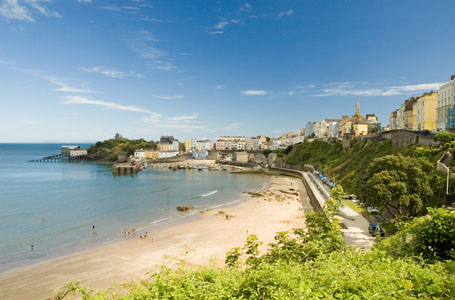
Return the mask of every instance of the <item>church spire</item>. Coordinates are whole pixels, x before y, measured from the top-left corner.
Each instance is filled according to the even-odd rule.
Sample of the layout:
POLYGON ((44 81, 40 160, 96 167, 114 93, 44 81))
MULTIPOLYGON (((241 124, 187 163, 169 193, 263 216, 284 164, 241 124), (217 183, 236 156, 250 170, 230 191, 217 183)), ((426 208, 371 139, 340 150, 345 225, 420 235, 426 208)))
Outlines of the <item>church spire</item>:
POLYGON ((355 116, 360 116, 360 111, 359 102, 359 98, 357 98, 357 100, 355 112, 355 116))

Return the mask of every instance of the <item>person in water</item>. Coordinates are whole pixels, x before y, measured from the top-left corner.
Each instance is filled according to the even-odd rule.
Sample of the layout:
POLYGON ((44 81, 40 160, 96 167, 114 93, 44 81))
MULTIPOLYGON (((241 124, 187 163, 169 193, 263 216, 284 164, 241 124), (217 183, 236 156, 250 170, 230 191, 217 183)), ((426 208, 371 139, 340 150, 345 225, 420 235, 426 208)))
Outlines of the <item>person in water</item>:
POLYGON ((92 227, 93 233, 94 234, 96 234, 95 223, 92 227))

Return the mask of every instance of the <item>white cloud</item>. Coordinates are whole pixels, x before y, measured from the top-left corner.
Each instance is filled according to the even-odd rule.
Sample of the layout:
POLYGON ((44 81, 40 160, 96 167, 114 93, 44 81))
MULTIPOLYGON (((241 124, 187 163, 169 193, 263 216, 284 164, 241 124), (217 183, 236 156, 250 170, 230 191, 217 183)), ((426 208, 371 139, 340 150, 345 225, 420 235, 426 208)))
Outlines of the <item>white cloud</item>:
POLYGON ((154 62, 154 68, 164 71, 171 71, 177 68, 176 67, 176 66, 170 62, 168 61, 158 60, 154 62))
POLYGON ((144 119, 142 121, 146 123, 160 124, 162 116, 161 114, 157 113, 141 107, 129 105, 125 105, 113 102, 104 101, 100 100, 93 100, 85 97, 70 95, 72 96, 64 96, 61 98, 65 99, 64 104, 84 105, 100 106, 109 110, 124 111, 145 114, 148 116, 144 119))
POLYGON ((197 114, 191 114, 193 115, 186 116, 168 117, 164 118, 167 120, 174 121, 190 121, 194 120, 199 119, 199 115, 197 114))
POLYGON ((158 95, 154 95, 153 97, 161 100, 175 100, 183 98, 183 96, 177 95, 166 95, 162 96, 158 95))
POLYGON ((5 19, 10 20, 17 20, 33 22, 35 21, 30 10, 31 8, 36 11, 44 15, 49 16, 61 18, 61 15, 56 11, 48 9, 48 8, 40 3, 48 3, 53 0, 1 0, 0 5, 0 13, 5 19))
POLYGON ((82 3, 92 3, 92 0, 77 0, 77 2, 82 3))
POLYGON ((226 21, 222 21, 218 23, 213 27, 216 29, 220 29, 220 30, 224 29, 224 27, 228 25, 231 22, 226 21))
POLYGON ((292 96, 296 93, 293 91, 289 91, 288 94, 290 96, 292 96))
POLYGON ((26 69, 19 67, 9 62, 0 62, 0 63, 8 66, 12 69, 24 73, 29 74, 35 77, 46 81, 56 86, 55 91, 63 92, 80 93, 93 93, 93 91, 91 90, 79 87, 75 87, 71 85, 65 81, 55 76, 47 75, 40 71, 41 70, 26 69))
POLYGON ((263 90, 245 90, 241 92, 245 95, 251 96, 262 95, 266 95, 268 94, 267 91, 263 90))
POLYGON ((435 91, 439 89, 439 88, 442 83, 428 83, 412 85, 393 86, 374 88, 362 88, 356 87, 358 84, 346 82, 348 83, 341 83, 334 87, 326 88, 321 91, 323 92, 314 96, 388 96, 406 94, 429 91, 431 90, 435 91))
POLYGON ((108 5, 110 6, 106 6, 98 7, 101 9, 108 10, 116 12, 117 12, 136 13, 140 11, 140 7, 136 6, 126 6, 112 5, 108 5))
POLYGON ((165 55, 165 53, 159 49, 153 46, 149 45, 146 41, 146 39, 141 39, 143 40, 135 41, 133 42, 132 49, 137 53, 140 58, 147 59, 155 59, 157 58, 165 55))
POLYGON ((131 70, 128 72, 124 72, 115 70, 100 66, 94 66, 96 67, 86 68, 81 68, 81 70, 86 72, 93 73, 91 72, 96 73, 112 78, 121 79, 121 78, 130 77, 145 78, 145 76, 139 73, 135 72, 131 70))
POLYGON ((208 33, 212 35, 217 34, 223 34, 224 32, 225 27, 230 24, 238 24, 240 23, 240 19, 234 19, 228 20, 224 19, 213 26, 213 28, 216 30, 208 33))
POLYGON ((293 12, 292 8, 291 10, 280 12, 278 15, 278 17, 288 16, 292 14, 293 12))
POLYGON ((127 105, 118 104, 118 103, 102 101, 98 100, 92 100, 85 97, 70 95, 72 96, 62 96, 65 100, 64 104, 81 104, 101 106, 108 109, 112 110, 127 111, 134 112, 151 114, 157 116, 162 116, 152 112, 146 109, 140 107, 127 105))
POLYGON ((107 68, 99 66, 94 66, 96 67, 86 68, 82 68, 83 71, 92 73, 92 72, 107 76, 107 77, 116 78, 123 78, 127 76, 127 74, 123 72, 107 68))
POLYGON ((155 18, 146 18, 144 19, 145 21, 154 22, 160 23, 164 22, 163 20, 155 18))

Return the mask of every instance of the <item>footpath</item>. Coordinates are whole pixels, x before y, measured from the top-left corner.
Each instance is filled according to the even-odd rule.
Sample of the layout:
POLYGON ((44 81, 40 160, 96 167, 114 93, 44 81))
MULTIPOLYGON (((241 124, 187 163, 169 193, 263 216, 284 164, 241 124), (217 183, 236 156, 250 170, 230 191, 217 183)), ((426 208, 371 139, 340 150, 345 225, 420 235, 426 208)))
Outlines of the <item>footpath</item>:
MULTIPOLYGON (((370 250, 376 239, 368 233, 369 222, 367 219, 346 205, 341 208, 341 214, 336 217, 341 218, 341 223, 344 225, 342 230, 347 247, 348 246, 370 250)), ((318 178, 313 174, 309 172, 280 168, 270 168, 273 170, 288 175, 300 177, 306 184, 305 185, 307 189, 307 194, 313 196, 313 206, 318 206, 322 208, 327 200, 331 198, 329 188, 318 178)))

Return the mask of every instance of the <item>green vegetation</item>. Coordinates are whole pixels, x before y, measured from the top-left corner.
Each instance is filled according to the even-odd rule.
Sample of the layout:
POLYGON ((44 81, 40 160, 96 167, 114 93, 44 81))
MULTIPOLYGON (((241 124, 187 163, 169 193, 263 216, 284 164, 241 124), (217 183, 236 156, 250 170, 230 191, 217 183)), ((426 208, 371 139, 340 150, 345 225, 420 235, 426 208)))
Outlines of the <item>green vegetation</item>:
POLYGON ((430 210, 430 217, 416 218, 404 227, 403 236, 397 235, 400 239, 386 238, 375 249, 367 252, 345 247, 343 238, 337 222, 321 213, 308 213, 307 218, 307 230, 297 228, 291 233, 279 232, 275 238, 275 243, 271 244, 267 253, 260 255, 258 249, 261 243, 255 235, 248 236, 245 246, 235 248, 228 253, 225 268, 219 268, 212 265, 203 267, 171 269, 163 267, 161 271, 151 274, 149 279, 115 286, 107 291, 96 291, 84 288, 79 282, 68 284, 53 299, 60 300, 78 294, 84 299, 282 299, 455 299, 455 267, 453 259, 454 249, 454 232, 444 235, 444 229, 455 229, 454 218, 455 213, 441 210, 430 210), (412 241, 405 245, 399 242, 410 239, 407 235, 413 233, 412 241), (420 229, 426 230, 423 239, 417 238, 420 229), (437 240, 430 239, 431 233, 436 234, 437 240), (421 256, 432 259, 421 260, 421 256))
POLYGON ((455 133, 447 132, 444 131, 439 133, 435 136, 435 140, 438 141, 445 143, 450 143, 454 141, 455 141, 455 133))
POLYGON ((371 162, 363 176, 359 180, 358 194, 364 205, 386 210, 390 216, 396 216, 401 219, 404 216, 415 216, 419 214, 423 208, 435 202, 430 184, 430 177, 434 169, 433 165, 427 160, 423 158, 406 157, 401 155, 387 155, 387 156, 376 158, 371 162))
POLYGON ((94 160, 113 161, 117 160, 118 154, 123 152, 128 155, 133 155, 135 150, 140 149, 146 149, 157 150, 157 143, 153 141, 148 142, 143 139, 134 140, 130 140, 126 138, 118 138, 116 139, 112 139, 106 140, 102 142, 98 142, 87 149, 88 155, 89 158, 94 160))
POLYGON ((409 256, 423 259, 428 261, 455 260, 455 211, 448 210, 439 208, 439 209, 428 208, 428 215, 413 219, 412 221, 399 224, 399 232, 390 238, 385 240, 377 245, 377 248, 387 251, 388 254, 394 257, 402 257, 409 256))
POLYGON ((400 154, 404 156, 421 157, 428 159, 434 165, 443 153, 442 149, 431 149, 417 145, 409 145, 405 147, 399 147, 393 146, 390 140, 375 142, 365 140, 359 141, 355 141, 352 146, 343 151, 342 143, 329 143, 317 140, 312 142, 305 142, 300 145, 285 158, 288 164, 301 165, 308 164, 312 165, 317 169, 323 172, 326 170, 324 174, 336 180, 336 182, 342 184, 343 188, 349 193, 358 194, 358 182, 366 168, 375 158, 382 157, 388 155, 396 155, 400 154))

